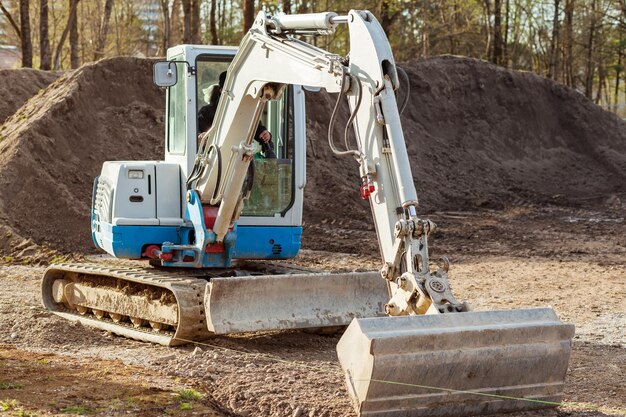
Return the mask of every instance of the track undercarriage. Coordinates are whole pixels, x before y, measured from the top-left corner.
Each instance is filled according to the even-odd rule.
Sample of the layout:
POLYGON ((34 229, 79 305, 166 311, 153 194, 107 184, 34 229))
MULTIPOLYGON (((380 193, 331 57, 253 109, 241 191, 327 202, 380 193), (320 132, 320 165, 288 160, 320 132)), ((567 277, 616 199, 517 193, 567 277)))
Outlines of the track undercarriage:
POLYGON ((153 268, 114 268, 85 264, 62 264, 49 267, 44 275, 42 286, 42 294, 45 307, 56 314, 83 324, 134 339, 172 346, 207 339, 210 335, 265 330, 347 326, 354 317, 371 317, 381 315, 387 293, 377 273, 359 273, 325 274, 293 267, 262 263, 258 264, 243 264, 237 269, 204 271, 194 270, 161 270, 153 268), (313 307, 309 301, 312 297, 317 301, 313 307))

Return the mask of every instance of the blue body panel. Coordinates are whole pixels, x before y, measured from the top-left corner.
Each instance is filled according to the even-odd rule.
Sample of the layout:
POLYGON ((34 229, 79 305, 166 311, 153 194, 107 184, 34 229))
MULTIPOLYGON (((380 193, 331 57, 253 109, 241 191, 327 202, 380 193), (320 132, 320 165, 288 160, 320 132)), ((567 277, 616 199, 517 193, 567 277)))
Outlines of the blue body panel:
POLYGON ((229 267, 233 259, 290 259, 296 256, 301 246, 302 226, 234 226, 224 237, 223 242, 217 244, 215 232, 206 228, 201 202, 196 192, 188 191, 186 201, 185 224, 181 226, 135 225, 114 225, 96 215, 95 207, 98 178, 96 178, 92 200, 92 214, 91 218, 92 238, 96 246, 118 258, 140 259, 147 246, 154 245, 159 246, 161 263, 165 267, 207 268, 220 268, 229 267))
POLYGON ((106 223, 100 223, 100 233, 93 233, 96 237, 97 246, 114 256, 118 258, 124 258, 137 259, 141 258, 142 252, 145 247, 152 244, 160 245, 164 242, 180 243, 180 239, 178 231, 179 228, 175 226, 116 226, 106 223))
MULTIPOLYGON (((289 227, 261 226, 237 226, 237 236, 233 255, 233 259, 290 259, 296 256, 299 251, 301 244, 302 227, 297 226, 289 227)), ((181 238, 180 233, 183 228, 175 226, 116 226, 106 223, 100 223, 100 232, 92 231, 96 245, 115 257, 136 259, 141 258, 142 251, 148 245, 154 244, 159 245, 168 242, 175 244, 181 244, 181 238)))
POLYGON ((287 227, 255 226, 237 226, 237 238, 235 246, 234 259, 290 259, 295 257, 299 251, 301 244, 302 227, 297 226, 287 227))

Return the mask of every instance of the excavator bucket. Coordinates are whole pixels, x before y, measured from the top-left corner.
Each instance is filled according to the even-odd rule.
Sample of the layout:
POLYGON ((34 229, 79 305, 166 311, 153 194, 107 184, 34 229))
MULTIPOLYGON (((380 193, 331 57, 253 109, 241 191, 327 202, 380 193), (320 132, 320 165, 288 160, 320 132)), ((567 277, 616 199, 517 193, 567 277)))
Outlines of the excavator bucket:
POLYGON ((379 417, 422 416, 464 416, 544 408, 556 406, 561 401, 564 381, 570 355, 574 326, 562 323, 551 308, 526 309, 417 316, 354 319, 337 346, 338 357, 345 374, 349 392, 359 416, 379 417))

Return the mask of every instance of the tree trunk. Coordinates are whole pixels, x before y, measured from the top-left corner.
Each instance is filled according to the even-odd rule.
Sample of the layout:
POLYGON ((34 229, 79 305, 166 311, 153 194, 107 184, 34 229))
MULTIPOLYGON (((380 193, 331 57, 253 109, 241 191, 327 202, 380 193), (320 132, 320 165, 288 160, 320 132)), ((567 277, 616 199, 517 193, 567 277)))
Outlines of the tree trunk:
POLYGON ((218 20, 219 24, 218 25, 219 29, 218 34, 218 39, 220 39, 222 43, 227 44, 225 28, 226 28, 226 0, 219 0, 218 11, 218 20))
POLYGON ((308 8, 307 4, 307 0, 301 0, 301 2, 299 6, 297 7, 298 13, 298 14, 302 14, 307 13, 308 8))
POLYGON ((615 82, 614 99, 615 106, 614 111, 617 115, 618 111, 619 97, 619 92, 621 72, 622 58, 623 54, 621 50, 618 53, 618 64, 616 68, 616 78, 615 82))
POLYGON ((599 105, 601 100, 603 89, 605 85, 605 72, 603 63, 600 61, 598 68, 598 86, 595 99, 595 103, 599 105))
POLYGON ((492 62, 497 65, 501 65, 503 53, 502 28, 501 22, 502 22, 502 0, 494 0, 494 15, 493 38, 493 45, 492 62))
POLYGON ((491 4, 490 0, 484 0, 485 13, 486 31, 485 54, 488 58, 492 56, 492 41, 491 43, 493 29, 491 23, 491 4))
POLYGON ((431 9, 431 5, 430 0, 422 0, 421 5, 421 10, 420 14, 422 19, 422 31, 421 35, 422 49, 422 56, 426 58, 430 55, 430 32, 431 26, 429 10, 431 9))
POLYGON ((192 43, 191 36, 192 38, 191 31, 191 23, 192 25, 191 18, 191 0, 182 0, 183 14, 183 43, 186 44, 192 43))
POLYGON ((98 29, 98 34, 96 48, 94 52, 94 60, 98 60, 104 57, 104 52, 105 52, 107 36, 108 36, 110 18, 114 4, 114 0, 106 0, 104 10, 104 14, 100 25, 98 29))
POLYGON ((243 0, 243 29, 244 35, 250 29, 254 21, 255 15, 255 9, 254 0, 243 0))
POLYGON ((181 35, 181 20, 180 18, 181 4, 180 0, 173 0, 172 5, 172 9, 170 17, 170 30, 169 45, 175 45, 181 43, 182 38, 181 35))
POLYGON ((392 18, 390 14, 389 7, 389 0, 380 0, 379 5, 379 9, 380 23, 385 33, 389 36, 390 32, 390 28, 392 23, 392 18))
POLYGON ((574 0, 566 0, 565 3, 564 32, 564 67, 564 78, 566 86, 574 87, 573 53, 573 27, 574 5, 574 0))
POLYGON ((290 14, 291 12, 291 0, 282 0, 282 11, 287 14, 290 14))
POLYGON ((78 0, 69 0, 69 4, 71 16, 71 24, 69 29, 70 51, 70 64, 72 69, 77 69, 80 65, 78 51, 78 29, 77 12, 77 8, 78 0))
POLYGON ((593 82, 594 72, 593 52, 594 42, 594 38, 596 27, 596 0, 592 0, 591 8, 591 16, 586 48, 587 48, 586 64, 585 85, 585 96, 590 99, 592 99, 593 82))
POLYGON ((169 0, 160 0, 161 11, 163 18, 162 37, 162 41, 161 45, 162 55, 165 56, 169 47, 170 43, 170 23, 169 0))
POLYGON ((51 55, 49 33, 48 14, 49 16, 48 0, 40 0, 40 23, 39 27, 40 35, 40 69, 45 70, 51 70, 51 55))
POLYGON ((217 0, 211 0, 210 17, 210 23, 211 43, 214 45, 218 45, 219 43, 218 35, 217 30, 216 18, 217 0))
POLYGON ((199 44, 200 42, 200 0, 191 0, 191 42, 194 44, 199 44))
POLYGON ((555 80, 558 80, 558 70, 559 30, 560 32, 559 12, 560 0, 554 0, 554 9, 553 24, 551 41, 550 46, 550 56, 548 72, 548 78, 555 80))
POLYGON ((20 18, 21 47, 22 51, 22 67, 32 67, 32 60, 33 56, 31 35, 30 30, 29 1, 30 0, 19 0, 20 18))
POLYGON ((56 49, 54 57, 54 63, 53 67, 55 71, 60 69, 60 59, 63 47, 66 40, 74 19, 76 15, 76 10, 79 0, 70 0, 70 11, 67 24, 62 34, 56 49))
POLYGON ((509 52, 508 48, 509 40, 509 34, 510 24, 509 20, 510 8, 510 0, 506 0, 505 7, 505 22, 504 29, 503 50, 503 54, 502 59, 504 61, 500 64, 505 67, 509 67, 509 52))

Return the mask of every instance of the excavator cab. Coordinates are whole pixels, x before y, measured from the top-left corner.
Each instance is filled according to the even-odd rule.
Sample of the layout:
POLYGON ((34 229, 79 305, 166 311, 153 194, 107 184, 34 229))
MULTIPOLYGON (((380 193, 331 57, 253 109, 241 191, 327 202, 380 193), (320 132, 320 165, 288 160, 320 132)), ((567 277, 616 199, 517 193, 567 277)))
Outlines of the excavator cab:
MULTIPOLYGON (((297 85, 289 86, 279 98, 267 102, 261 116, 261 122, 271 133, 276 158, 265 158, 258 142, 252 142, 256 147, 255 158, 249 170, 249 189, 243 210, 236 224, 236 239, 227 256, 213 256, 198 260, 194 253, 182 255, 179 261, 161 255, 165 241, 174 247, 193 245, 196 231, 187 212, 187 181, 195 160, 201 134, 198 124, 198 111, 209 104, 210 96, 219 84, 219 75, 227 71, 237 48, 210 46, 182 45, 168 50, 168 68, 175 78, 167 88, 166 101, 165 161, 122 161, 106 162, 94 185, 92 216, 92 236, 96 246, 118 258, 151 259, 167 266, 188 267, 227 267, 236 259, 290 259, 296 256, 300 248, 303 196, 306 174, 304 96, 302 88, 297 85)), ((205 209, 204 217, 205 229, 213 220, 215 209, 205 209)))

